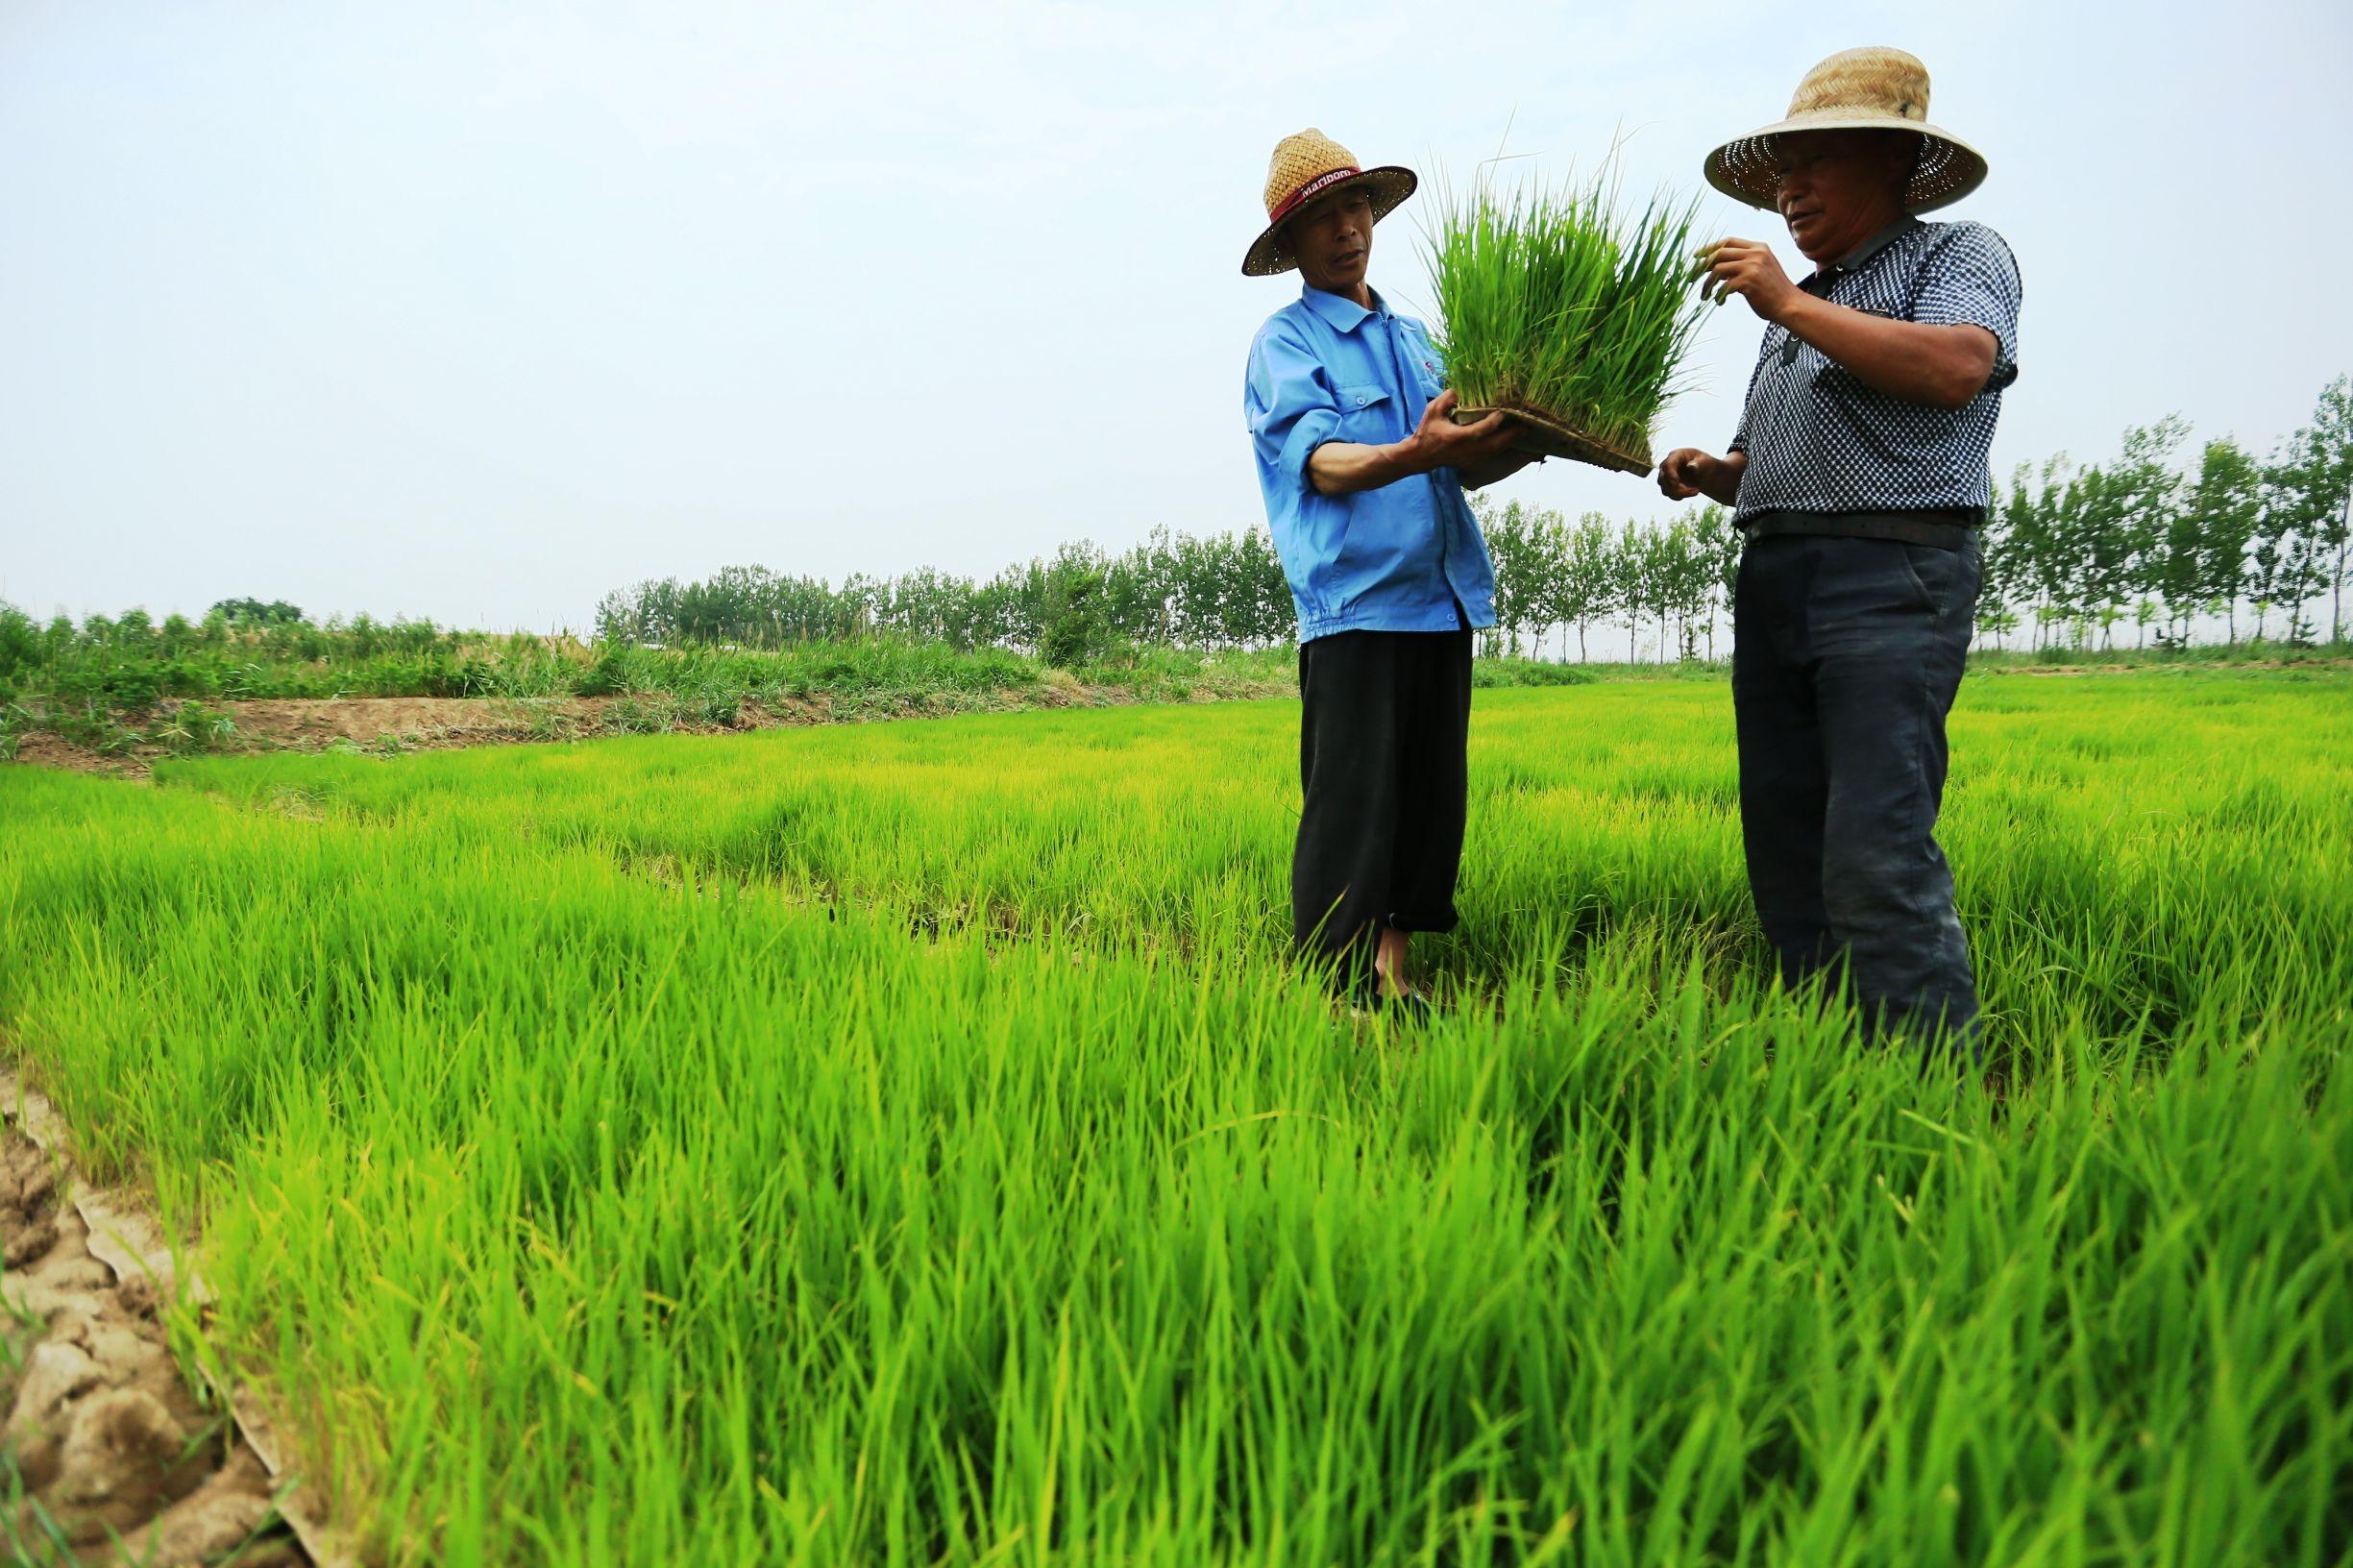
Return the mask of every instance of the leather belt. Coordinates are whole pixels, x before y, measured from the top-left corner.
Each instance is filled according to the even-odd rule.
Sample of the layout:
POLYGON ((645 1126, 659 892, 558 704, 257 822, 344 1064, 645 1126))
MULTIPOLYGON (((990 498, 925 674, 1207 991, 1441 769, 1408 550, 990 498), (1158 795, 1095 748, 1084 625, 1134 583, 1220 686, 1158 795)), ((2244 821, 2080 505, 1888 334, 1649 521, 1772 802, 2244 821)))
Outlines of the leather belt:
POLYGON ((1907 510, 1821 512, 1779 509, 1760 512, 1739 524, 1748 540, 1788 535, 1884 539, 1952 551, 1963 550, 1972 531, 1983 525, 1983 508, 1959 507, 1907 510))

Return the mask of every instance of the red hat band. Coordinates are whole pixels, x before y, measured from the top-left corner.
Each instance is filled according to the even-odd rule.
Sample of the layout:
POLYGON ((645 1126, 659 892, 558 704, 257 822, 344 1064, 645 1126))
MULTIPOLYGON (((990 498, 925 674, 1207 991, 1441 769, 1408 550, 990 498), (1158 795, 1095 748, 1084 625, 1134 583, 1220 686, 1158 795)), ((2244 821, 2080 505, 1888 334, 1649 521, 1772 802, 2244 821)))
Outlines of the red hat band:
POLYGON ((1269 223, 1279 223, 1305 203, 1334 185, 1362 174, 1361 167, 1351 165, 1323 173, 1309 181, 1288 196, 1269 214, 1269 223))

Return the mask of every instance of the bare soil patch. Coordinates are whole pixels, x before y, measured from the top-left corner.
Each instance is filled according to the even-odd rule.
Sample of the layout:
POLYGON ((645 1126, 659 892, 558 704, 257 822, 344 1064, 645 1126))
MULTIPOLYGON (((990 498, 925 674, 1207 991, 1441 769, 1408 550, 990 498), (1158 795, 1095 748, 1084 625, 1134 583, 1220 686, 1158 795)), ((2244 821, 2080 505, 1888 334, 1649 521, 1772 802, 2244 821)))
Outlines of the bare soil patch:
MULTIPOLYGON (((1058 671, 1038 686, 990 694, 936 694, 891 702, 844 700, 821 696, 741 701, 723 723, 691 718, 662 694, 536 698, 397 697, 249 700, 218 704, 212 711, 228 716, 232 730, 208 748, 217 752, 320 750, 342 746, 403 751, 573 740, 624 732, 715 734, 781 727, 920 719, 991 711, 1123 706, 1169 698, 1141 697, 1125 687, 1083 684, 1058 671), (630 703, 635 716, 626 722, 613 710, 630 703)), ((19 735, 15 760, 31 765, 143 778, 159 758, 180 754, 161 745, 142 744, 113 753, 92 750, 45 730, 19 735)), ((1296 695, 1287 682, 1237 683, 1195 692, 1188 700, 1201 702, 1296 695)))
POLYGON ((21 1090, 12 1071, 0 1072, 0 1541, 7 1562, 41 1568, 177 1568, 234 1564, 239 1568, 341 1567, 351 1561, 347 1546, 324 1527, 317 1499, 282 1471, 274 1433, 251 1399, 193 1382, 173 1353, 159 1310, 180 1288, 204 1301, 202 1281, 180 1278, 142 1193, 85 1185, 63 1153, 64 1127, 41 1095, 21 1090))
POLYGON ((75 746, 51 732, 35 730, 21 734, 17 739, 15 760, 24 764, 95 773, 133 773, 143 776, 148 770, 146 762, 133 763, 131 759, 108 756, 75 746))
MULTIPOLYGON (((321 750, 339 745, 420 749, 516 742, 565 740, 600 732, 614 698, 571 697, 543 699, 393 697, 307 699, 258 699, 222 703, 211 710, 229 717, 232 731, 207 748, 215 751, 321 750)), ((93 750, 48 730, 31 730, 17 738, 16 761, 74 771, 144 777, 157 760, 180 753, 163 745, 142 743, 118 751, 93 750)))
POLYGON ((507 698, 387 697, 313 699, 257 699, 227 704, 238 740, 258 746, 323 747, 344 740, 366 745, 390 735, 406 741, 451 744, 527 737, 550 730, 559 733, 597 726, 613 698, 573 697, 527 702, 507 698))
POLYGON ((37 1564, 152 1564, 157 1568, 233 1561, 250 1568, 284 1568, 308 1561, 279 1515, 272 1478, 223 1410, 204 1409, 182 1375, 157 1313, 157 1286, 144 1273, 120 1274, 91 1251, 91 1227, 62 1189, 71 1177, 13 1123, 0 1137, 0 1234, 7 1270, 0 1285, 9 1311, 0 1378, 0 1454, 9 1472, 4 1533, 11 1562, 37 1564))

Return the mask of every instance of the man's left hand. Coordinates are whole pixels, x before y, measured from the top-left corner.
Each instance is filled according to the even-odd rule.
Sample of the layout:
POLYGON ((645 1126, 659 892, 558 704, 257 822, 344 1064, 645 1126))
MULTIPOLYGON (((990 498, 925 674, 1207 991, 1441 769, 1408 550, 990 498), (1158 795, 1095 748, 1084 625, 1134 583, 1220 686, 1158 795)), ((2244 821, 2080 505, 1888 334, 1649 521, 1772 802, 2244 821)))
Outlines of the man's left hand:
POLYGON ((1734 293, 1744 297, 1755 314, 1766 321, 1781 322, 1791 303, 1802 294, 1790 280, 1768 245, 1736 237, 1723 239, 1700 251, 1691 276, 1701 281, 1702 293, 1720 304, 1734 293))

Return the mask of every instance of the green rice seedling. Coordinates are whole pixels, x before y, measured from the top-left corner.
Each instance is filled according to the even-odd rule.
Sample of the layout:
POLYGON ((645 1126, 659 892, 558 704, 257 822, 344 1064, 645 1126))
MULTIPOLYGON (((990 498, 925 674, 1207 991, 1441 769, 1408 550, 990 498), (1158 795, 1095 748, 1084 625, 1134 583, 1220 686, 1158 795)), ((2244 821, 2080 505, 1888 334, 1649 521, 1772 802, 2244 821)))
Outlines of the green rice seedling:
POLYGON ((165 759, 154 785, 0 769, 0 1029, 97 1174, 146 1173, 215 1294, 183 1341, 269 1406, 306 1477, 385 1564, 1275 1565, 2238 1563, 2333 1568, 2353 1527, 2342 1480, 2353 1462, 2353 677, 2157 673, 2060 682, 1973 675, 1960 709, 1946 832, 1994 1035, 1990 1075, 1932 1069, 1770 981, 1741 876, 1729 700, 1723 680, 1482 692, 1461 932, 1428 952, 1455 1004, 1411 1036, 1350 1022, 1284 970, 1283 874, 1294 827, 1296 707, 1288 702, 1042 714, 457 752, 165 759))
POLYGON ((1451 383, 1466 411, 1500 407, 1532 418, 1558 453, 1637 473, 1648 471, 1653 423, 1678 388, 1679 373, 1703 311, 1685 278, 1697 203, 1659 191, 1636 212, 1624 202, 1608 166, 1587 181, 1552 187, 1530 185, 1505 197, 1482 175, 1463 192, 1441 186, 1432 203, 1436 216, 1429 229, 1432 281, 1443 318, 1441 347, 1451 383))

